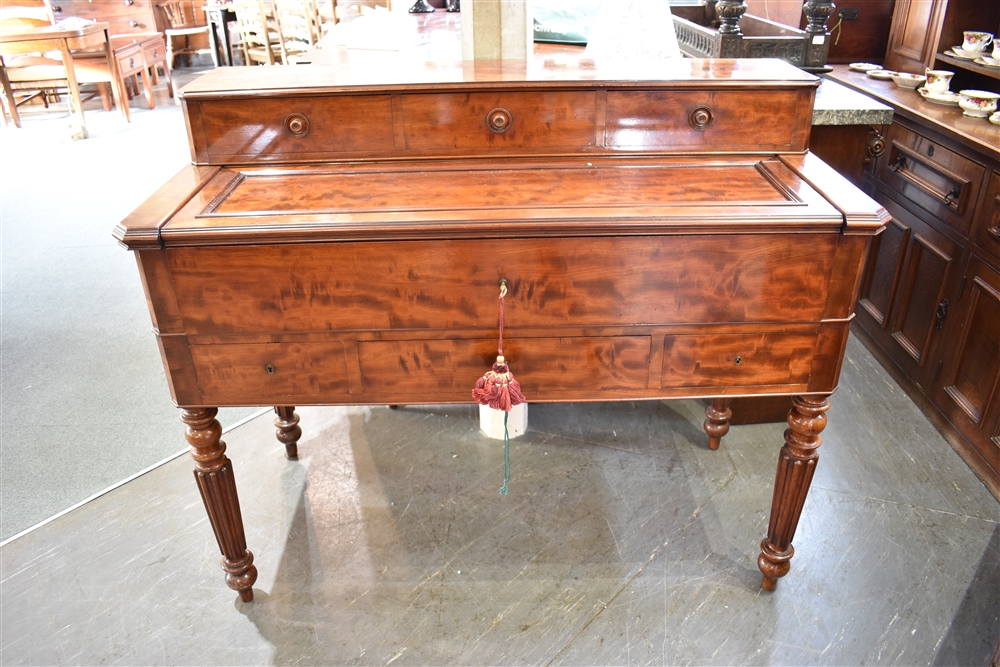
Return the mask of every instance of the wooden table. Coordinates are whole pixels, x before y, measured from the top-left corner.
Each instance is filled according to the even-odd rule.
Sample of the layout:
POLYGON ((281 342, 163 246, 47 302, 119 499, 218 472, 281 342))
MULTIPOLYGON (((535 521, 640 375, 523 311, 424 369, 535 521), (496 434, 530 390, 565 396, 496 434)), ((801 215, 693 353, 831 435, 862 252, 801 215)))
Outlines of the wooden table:
POLYGON ((108 23, 96 22, 77 29, 63 29, 55 26, 47 27, 21 27, 6 29, 0 35, 0 51, 4 56, 38 52, 59 51, 66 71, 71 100, 71 113, 75 116, 73 134, 74 138, 86 138, 88 135, 84 119, 81 97, 72 62, 71 50, 92 49, 96 47, 103 47, 111 78, 111 85, 116 105, 127 114, 127 110, 120 79, 114 75, 117 69, 108 31, 109 27, 108 23))
POLYGON ((530 402, 710 398, 705 427, 713 449, 728 429, 728 403, 734 396, 789 395, 794 397, 778 465, 769 527, 758 563, 768 590, 789 570, 791 542, 815 466, 830 395, 837 385, 866 250, 887 219, 884 210, 806 150, 817 79, 779 61, 682 60, 618 69, 584 61, 545 60, 536 62, 412 63, 395 71, 355 67, 223 68, 202 76, 181 92, 194 161, 118 227, 114 236, 136 255, 173 399, 181 408, 198 484, 222 552, 227 583, 250 601, 256 570, 246 544, 233 472, 215 415, 219 406, 274 404, 279 438, 293 458, 301 431, 293 405, 464 403, 496 354, 498 281, 507 279, 505 353, 530 402))

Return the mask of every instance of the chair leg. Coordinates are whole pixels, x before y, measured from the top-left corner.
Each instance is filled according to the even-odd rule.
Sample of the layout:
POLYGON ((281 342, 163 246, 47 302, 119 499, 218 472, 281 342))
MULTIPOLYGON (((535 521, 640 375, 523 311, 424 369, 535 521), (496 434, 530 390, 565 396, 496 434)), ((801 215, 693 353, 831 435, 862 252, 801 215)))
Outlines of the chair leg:
POLYGON ((100 94, 103 110, 107 112, 112 110, 113 108, 109 91, 109 83, 102 82, 98 84, 98 89, 100 94))
MULTIPOLYGON (((2 82, 2 87, 3 101, 6 112, 10 114, 13 123, 15 127, 20 128, 21 126, 19 115, 17 109, 16 100, 12 88, 5 70, 0 68, 0 82, 2 82)), ((4 123, 7 124, 7 117, 5 112, 4 117, 4 123)))

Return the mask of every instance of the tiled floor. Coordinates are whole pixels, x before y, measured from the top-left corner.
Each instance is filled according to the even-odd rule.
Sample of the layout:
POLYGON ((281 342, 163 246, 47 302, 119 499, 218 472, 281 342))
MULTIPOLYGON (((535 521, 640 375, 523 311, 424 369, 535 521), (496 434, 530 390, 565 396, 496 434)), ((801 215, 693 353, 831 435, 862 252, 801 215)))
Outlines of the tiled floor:
POLYGON ((266 416, 239 427, 225 437, 234 463, 249 543, 260 573, 253 602, 245 605, 224 585, 219 556, 185 456, 1 548, 0 664, 20 664, 394 664, 594 664, 894 664, 984 665, 1000 633, 1000 506, 861 345, 851 339, 840 391, 835 395, 817 472, 797 534, 792 569, 773 593, 762 592, 755 557, 766 527, 774 467, 783 429, 779 424, 734 427, 717 452, 707 450, 701 426, 703 406, 693 401, 530 406, 529 433, 513 442, 510 494, 501 498, 501 445, 480 435, 473 407, 300 408, 304 433, 298 462, 287 461, 266 416))

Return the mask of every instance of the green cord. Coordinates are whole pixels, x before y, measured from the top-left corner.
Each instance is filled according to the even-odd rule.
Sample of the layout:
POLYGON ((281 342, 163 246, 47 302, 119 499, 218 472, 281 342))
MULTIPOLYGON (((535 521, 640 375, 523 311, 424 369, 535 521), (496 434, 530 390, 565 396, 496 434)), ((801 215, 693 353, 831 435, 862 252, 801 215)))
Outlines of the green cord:
POLYGON ((504 434, 504 482, 499 491, 499 495, 507 495, 508 490, 507 485, 510 478, 509 437, 507 424, 509 413, 505 411, 504 422, 505 429, 504 434))

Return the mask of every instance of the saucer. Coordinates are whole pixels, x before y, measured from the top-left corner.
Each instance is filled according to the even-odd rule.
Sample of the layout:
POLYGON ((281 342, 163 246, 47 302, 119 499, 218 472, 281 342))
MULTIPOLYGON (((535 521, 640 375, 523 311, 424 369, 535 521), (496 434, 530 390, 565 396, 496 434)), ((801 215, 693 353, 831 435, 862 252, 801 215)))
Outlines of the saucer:
POLYGON ((890 80, 897 72, 891 70, 879 69, 867 71, 867 76, 879 80, 890 80))
POLYGON ((972 52, 966 51, 960 46, 955 46, 950 49, 950 53, 946 52, 947 55, 951 55, 960 59, 972 60, 983 55, 983 52, 972 52))
POLYGON ((1000 59, 994 58, 987 56, 981 56, 974 60, 975 63, 989 68, 995 68, 1000 69, 1000 59))
POLYGON ((988 119, 990 123, 1000 126, 1000 112, 991 114, 988 119))
POLYGON ((852 63, 849 65, 849 69, 860 72, 867 72, 873 70, 877 70, 882 69, 880 65, 869 63, 852 63))
POLYGON ((927 101, 936 104, 948 106, 958 106, 961 96, 957 93, 950 91, 943 93, 935 93, 928 91, 924 86, 918 89, 919 94, 927 101))

